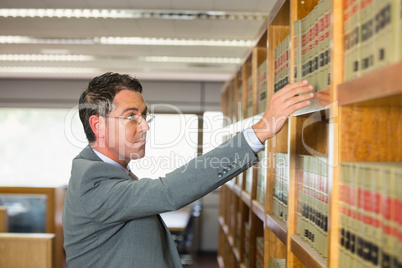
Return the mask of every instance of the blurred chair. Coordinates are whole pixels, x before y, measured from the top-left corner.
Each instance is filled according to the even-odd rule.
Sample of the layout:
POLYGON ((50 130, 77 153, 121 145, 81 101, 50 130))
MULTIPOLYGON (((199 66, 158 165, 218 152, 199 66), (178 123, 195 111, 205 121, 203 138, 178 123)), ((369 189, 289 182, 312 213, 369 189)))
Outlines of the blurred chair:
POLYGON ((192 265, 194 255, 197 253, 199 244, 200 217, 202 209, 201 201, 196 201, 192 206, 191 211, 191 215, 188 223, 184 231, 171 231, 173 238, 175 242, 183 265, 192 265))

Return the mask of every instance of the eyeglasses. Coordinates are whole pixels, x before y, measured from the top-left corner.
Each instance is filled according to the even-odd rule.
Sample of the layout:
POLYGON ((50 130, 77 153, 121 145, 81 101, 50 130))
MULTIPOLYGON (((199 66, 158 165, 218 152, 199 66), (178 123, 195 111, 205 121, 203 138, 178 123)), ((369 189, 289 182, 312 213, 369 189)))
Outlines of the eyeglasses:
POLYGON ((153 114, 140 115, 136 114, 131 114, 126 117, 107 116, 104 117, 107 117, 119 119, 123 119, 123 120, 131 122, 138 125, 142 123, 142 122, 144 119, 147 124, 151 123, 155 117, 155 115, 153 114))

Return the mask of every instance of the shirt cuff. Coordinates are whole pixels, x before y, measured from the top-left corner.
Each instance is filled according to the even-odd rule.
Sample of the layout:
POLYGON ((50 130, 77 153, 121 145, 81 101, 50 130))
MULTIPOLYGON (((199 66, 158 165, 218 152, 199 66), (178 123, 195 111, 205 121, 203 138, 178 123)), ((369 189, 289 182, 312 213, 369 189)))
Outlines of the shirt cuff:
POLYGON ((264 145, 260 142, 255 133, 252 127, 249 127, 243 131, 243 136, 244 134, 245 139, 251 148, 254 152, 255 153, 257 153, 264 148, 264 145))

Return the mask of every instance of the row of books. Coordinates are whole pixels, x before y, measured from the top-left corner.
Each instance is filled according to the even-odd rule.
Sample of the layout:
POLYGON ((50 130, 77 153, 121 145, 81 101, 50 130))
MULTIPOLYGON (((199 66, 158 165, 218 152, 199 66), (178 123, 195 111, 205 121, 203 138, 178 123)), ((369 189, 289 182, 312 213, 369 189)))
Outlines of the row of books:
POLYGON ((340 179, 339 217, 340 227, 340 238, 339 267, 380 267, 387 268, 391 267, 396 268, 402 267, 402 174, 402 162, 345 162, 341 164, 340 179))
POLYGON ((250 76, 247 81, 247 93, 246 110, 246 118, 252 117, 253 115, 253 103, 252 99, 253 99, 252 89, 252 85, 253 81, 252 76, 250 76))
POLYGON ((274 153, 275 161, 274 159, 275 167, 275 173, 273 185, 273 214, 285 223, 287 222, 287 218, 288 212, 287 208, 289 171, 288 164, 288 154, 284 153, 274 153))
POLYGON ((260 236, 256 237, 256 260, 255 267, 258 268, 264 268, 264 238, 263 236, 260 236))
POLYGON ((290 37, 289 35, 285 37, 285 39, 275 48, 274 55, 275 59, 274 64, 275 69, 274 74, 274 92, 277 92, 289 83, 289 78, 290 56, 290 37))
POLYGON ((269 266, 267 267, 272 268, 286 268, 286 259, 269 259, 269 266))
POLYGON ((264 206, 265 204, 266 187, 267 181, 267 161, 266 150, 264 149, 258 153, 259 160, 260 158, 260 162, 258 165, 257 182, 256 199, 258 202, 264 206))
POLYGON ((344 0, 344 32, 345 50, 344 77, 345 81, 349 80, 402 59, 402 4, 401 0, 344 0))
POLYGON ((250 246, 249 242, 250 240, 250 226, 248 222, 245 222, 244 225, 245 238, 244 249, 244 264, 246 268, 247 268, 251 267, 249 266, 250 246))
POLYGON ((253 178, 254 166, 253 166, 249 168, 248 168, 245 173, 246 178, 245 181, 245 191, 250 194, 251 194, 252 188, 253 178))
POLYGON ((328 170, 327 157, 320 155, 299 155, 297 166, 297 218, 297 235, 313 248, 325 259, 327 258, 328 238, 328 217, 329 213, 328 204, 328 170))
POLYGON ((319 2, 309 14, 303 19, 294 21, 293 51, 294 55, 294 77, 295 81, 300 81, 304 79, 308 80, 310 84, 314 86, 314 91, 318 92, 329 87, 331 78, 330 75, 331 71, 330 70, 330 37, 331 27, 330 23, 331 1, 329 0, 320 0, 319 2))
POLYGON ((258 114, 263 113, 265 112, 267 105, 267 60, 264 61, 264 62, 260 64, 258 72, 258 81, 259 97, 258 110, 258 114))

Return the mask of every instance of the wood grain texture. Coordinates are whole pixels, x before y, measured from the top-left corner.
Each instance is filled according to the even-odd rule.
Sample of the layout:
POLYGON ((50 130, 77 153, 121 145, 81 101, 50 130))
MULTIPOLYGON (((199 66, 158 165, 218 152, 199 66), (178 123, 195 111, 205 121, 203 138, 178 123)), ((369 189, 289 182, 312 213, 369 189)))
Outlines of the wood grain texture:
POLYGON ((8 221, 7 208, 5 207, 1 207, 0 205, 0 233, 3 232, 7 232, 8 230, 8 221))
POLYGON ((291 238, 291 250, 296 256, 304 265, 305 267, 312 268, 323 268, 327 267, 327 263, 316 251, 303 241, 300 237, 296 235, 292 235, 291 238))
POLYGON ((402 61, 388 66, 387 66, 358 78, 339 84, 337 90, 339 105, 358 104, 356 103, 367 102, 360 105, 381 106, 402 106, 402 61))
POLYGON ((341 134, 340 157, 341 161, 402 161, 402 107, 386 106, 361 107, 359 106, 346 106, 342 108, 341 127, 341 134))
POLYGON ((0 267, 24 268, 28 267, 33 268, 50 268, 54 267, 54 255, 53 250, 54 234, 39 234, 5 233, 0 233, 0 267))

